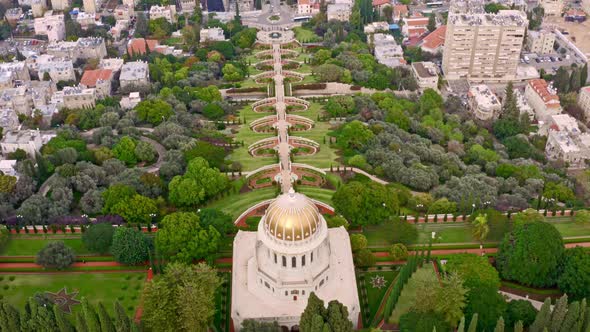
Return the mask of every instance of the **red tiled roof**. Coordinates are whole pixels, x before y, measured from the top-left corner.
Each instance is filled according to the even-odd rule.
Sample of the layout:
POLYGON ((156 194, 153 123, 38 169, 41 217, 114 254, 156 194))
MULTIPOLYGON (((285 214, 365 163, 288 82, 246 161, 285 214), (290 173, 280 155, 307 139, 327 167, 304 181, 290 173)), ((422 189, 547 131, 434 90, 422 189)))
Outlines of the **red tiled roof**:
POLYGON ((158 40, 148 39, 146 39, 147 46, 150 51, 153 51, 159 44, 158 40))
POLYGON ((412 18, 408 18, 404 19, 405 23, 409 26, 426 26, 428 23, 429 18, 417 17, 410 17, 412 18))
POLYGON ((394 5, 393 12, 395 17, 396 13, 397 13, 400 15, 405 15, 408 13, 408 9, 407 5, 399 4, 398 5, 394 5))
POLYGON ((298 0, 298 5, 309 5, 310 3, 310 1, 308 0, 298 0))
POLYGON ((559 107, 560 105, 559 97, 556 93, 552 93, 549 91, 548 84, 544 79, 534 79, 527 82, 530 86, 537 94, 542 99, 546 106, 551 107, 559 107))
POLYGON ((137 54, 142 55, 146 53, 146 42, 144 38, 134 38, 129 41, 127 47, 127 51, 129 55, 137 54))
POLYGON ((373 0, 372 3, 373 6, 379 6, 387 4, 391 4, 391 1, 389 0, 373 0))
POLYGON ((112 70, 108 69, 97 69, 95 70, 88 70, 84 71, 84 73, 80 81, 80 84, 84 85, 87 87, 96 87, 96 84, 98 80, 110 80, 112 76, 112 70))
POLYGON ((445 40, 446 30, 446 25, 442 25, 425 37, 421 46, 430 49, 436 49, 444 44, 445 40))
POLYGON ((576 16, 585 17, 586 15, 586 13, 584 11, 576 9, 571 9, 566 12, 567 17, 568 16, 576 16))
POLYGON ((424 34, 428 31, 425 27, 409 27, 407 30, 407 34, 410 38, 412 37, 416 37, 420 36, 424 34))

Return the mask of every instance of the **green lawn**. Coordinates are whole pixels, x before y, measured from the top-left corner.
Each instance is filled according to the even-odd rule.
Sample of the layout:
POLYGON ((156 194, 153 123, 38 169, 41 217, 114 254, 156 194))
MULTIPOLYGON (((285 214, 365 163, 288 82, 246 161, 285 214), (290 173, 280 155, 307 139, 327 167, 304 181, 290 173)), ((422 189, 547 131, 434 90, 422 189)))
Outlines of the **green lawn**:
POLYGON ((316 42, 322 39, 313 31, 305 28, 300 27, 296 27, 292 30, 294 30, 296 37, 297 40, 301 42, 316 42))
POLYGON ((433 266, 430 264, 425 264, 424 266, 416 271, 404 287, 396 305, 389 320, 390 323, 397 324, 401 316, 409 311, 416 301, 420 300, 420 296, 417 292, 417 284, 415 278, 420 278, 421 280, 425 280, 432 283, 438 282, 433 266))
POLYGON ((63 241, 66 245, 70 247, 75 251, 77 255, 83 255, 92 254, 85 248, 81 238, 71 239, 72 238, 64 239, 43 239, 42 237, 36 238, 27 238, 25 239, 12 237, 1 253, 3 256, 34 256, 48 244, 52 242, 63 241))
MULTIPOLYGON (((567 221, 551 222, 562 235, 564 237, 573 237, 586 236, 590 235, 590 223, 582 223, 573 221, 568 217, 567 221)), ((552 221, 552 218, 547 218, 548 221, 552 221)))
POLYGON ((332 206, 332 197, 334 193, 333 190, 315 187, 309 186, 298 186, 296 191, 303 193, 309 197, 325 203, 332 206))
POLYGON ((217 201, 210 203, 207 207, 220 209, 229 214, 234 218, 236 218, 243 212, 252 206, 259 202, 276 197, 276 190, 273 186, 269 188, 257 189, 257 190, 237 195, 231 195, 217 201))
POLYGON ((253 121, 262 117, 275 114, 273 113, 258 113, 253 111, 251 105, 247 105, 241 109, 238 115, 243 122, 245 118, 246 124, 240 125, 239 131, 234 138, 234 142, 244 142, 244 146, 238 148, 233 151, 230 157, 232 161, 237 161, 241 163, 244 171, 250 171, 266 165, 272 164, 277 162, 275 157, 254 157, 250 155, 247 148, 251 144, 262 139, 275 136, 271 133, 256 133, 250 129, 249 124, 253 121))
MULTIPOLYGON (((113 304, 118 300, 127 311, 128 315, 132 317, 141 295, 146 274, 142 273, 106 273, 52 274, 18 275, 13 276, 7 275, 0 276, 0 295, 3 300, 22 310, 28 298, 39 292, 57 292, 66 286, 68 293, 79 292, 75 299, 87 298, 89 302, 95 305, 102 301, 109 312, 114 313, 113 304), (11 282, 10 278, 15 278, 11 282)), ((72 308, 76 311, 80 309, 81 305, 76 305, 72 308)))
MULTIPOLYGON (((397 271, 378 271, 374 272, 369 272, 363 273, 364 281, 361 281, 359 286, 366 288, 367 300, 369 307, 369 319, 364 320, 365 324, 363 325, 368 326, 372 322, 376 313, 380 305, 387 290, 390 286, 392 281, 394 280, 398 273, 397 271), (385 281, 384 287, 379 288, 373 286, 372 279, 379 276, 383 277, 385 281)), ((365 316, 363 313, 363 319, 365 316)))

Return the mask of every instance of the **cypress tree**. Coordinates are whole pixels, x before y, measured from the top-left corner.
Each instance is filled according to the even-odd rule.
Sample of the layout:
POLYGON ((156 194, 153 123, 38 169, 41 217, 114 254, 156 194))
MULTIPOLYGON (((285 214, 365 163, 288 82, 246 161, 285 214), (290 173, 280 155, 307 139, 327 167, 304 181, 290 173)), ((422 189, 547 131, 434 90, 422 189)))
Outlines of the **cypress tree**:
POLYGON ((580 329, 580 330, 584 327, 584 323, 587 311, 587 303, 585 297, 580 303, 580 309, 578 321, 580 329))
POLYGON ((53 308, 53 314, 54 314, 57 325, 60 332, 74 332, 74 328, 71 323, 65 316, 62 310, 56 305, 54 305, 53 308))
POLYGON ((569 91, 573 92, 577 92, 580 88, 581 80, 581 72, 579 68, 575 68, 572 72, 570 77, 569 90, 569 91))
POLYGON ((88 332, 88 328, 83 314, 82 312, 78 312, 76 315, 75 327, 77 332, 88 332))
POLYGON ((117 332, 130 332, 131 330, 131 322, 125 311, 125 310, 119 301, 116 301, 114 305, 115 311, 115 324, 117 332))
POLYGON ((19 311, 11 305, 7 303, 2 303, 0 307, 1 307, 0 314, 0 330, 5 331, 21 331, 21 315, 19 311))
POLYGON ((114 326, 111 318, 106 311, 102 302, 99 302, 98 307, 98 317, 100 322, 101 330, 103 332, 115 332, 115 328, 114 326))
POLYGON ((514 326, 514 332, 523 332, 524 328, 523 326, 523 322, 519 320, 519 321, 516 322, 514 326))
POLYGON ((568 301, 567 294, 564 294, 557 302, 553 310, 551 317, 550 332, 559 332, 564 320, 567 313, 568 305, 568 301))
POLYGON ((569 305, 567 313, 564 319, 560 329, 561 332, 566 332, 575 331, 574 326, 578 323, 580 307, 580 304, 577 300, 569 305))
POLYGON ((88 332, 101 332, 101 329, 98 317, 95 311, 91 305, 88 302, 86 298, 82 298, 82 302, 81 300, 83 312, 88 332))
POLYGON ((494 332, 504 332, 504 320, 502 316, 500 316, 495 327, 494 332))
POLYGON ((463 316, 460 321, 460 323, 458 327, 457 332, 464 332, 465 328, 465 316, 463 316))
POLYGON ((467 332, 476 332, 477 330, 478 318, 478 314, 476 313, 472 316, 467 332))
POLYGON ((542 332, 544 328, 548 326, 551 320, 550 310, 551 303, 551 299, 547 298, 538 313, 536 317, 534 322, 530 325, 529 330, 531 332, 542 332))
POLYGON ((586 63, 582 68, 580 75, 580 86, 585 86, 587 82, 588 76, 588 64, 586 63))

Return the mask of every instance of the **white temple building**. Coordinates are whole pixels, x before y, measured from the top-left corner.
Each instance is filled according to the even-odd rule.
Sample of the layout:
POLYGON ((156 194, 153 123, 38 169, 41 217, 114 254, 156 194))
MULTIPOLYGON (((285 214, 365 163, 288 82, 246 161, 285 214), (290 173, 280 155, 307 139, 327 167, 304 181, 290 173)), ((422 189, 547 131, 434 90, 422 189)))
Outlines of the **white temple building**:
POLYGON ((235 237, 233 251, 232 296, 231 315, 235 330, 239 331, 244 320, 251 319, 270 322, 277 321, 282 328, 297 331, 300 317, 307 304, 308 297, 312 291, 326 303, 332 300, 337 300, 347 307, 350 319, 356 328, 358 321, 360 308, 349 235, 343 227, 328 229, 327 224, 314 202, 303 194, 295 193, 292 189, 286 194, 282 194, 271 202, 259 224, 257 232, 239 231, 235 237))

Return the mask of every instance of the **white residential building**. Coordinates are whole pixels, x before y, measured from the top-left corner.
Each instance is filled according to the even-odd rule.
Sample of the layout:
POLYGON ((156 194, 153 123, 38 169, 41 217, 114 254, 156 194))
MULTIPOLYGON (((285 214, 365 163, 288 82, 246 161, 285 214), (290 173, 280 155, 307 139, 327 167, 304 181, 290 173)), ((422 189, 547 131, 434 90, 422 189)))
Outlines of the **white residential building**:
POLYGON ((497 96, 487 85, 481 84, 471 86, 468 93, 469 106, 475 117, 480 120, 485 121, 492 120, 498 117, 502 106, 497 96))
POLYGON ((411 65, 413 74, 418 84, 421 89, 425 89, 430 88, 436 90, 438 89, 438 68, 436 64, 432 62, 413 62, 411 65))
POLYGON ((122 3, 125 5, 127 5, 133 8, 135 8, 136 4, 136 1, 134 0, 122 0, 122 3))
POLYGON ((528 26, 528 22, 525 12, 513 10, 502 10, 495 14, 484 13, 482 5, 475 5, 470 1, 456 1, 449 12, 446 31, 442 68, 447 80, 466 79, 479 82, 485 81, 496 82, 503 82, 516 79, 521 50, 526 30, 528 26))
POLYGON ((198 5, 196 0, 181 0, 177 1, 179 2, 182 14, 183 13, 193 13, 195 9, 198 5))
POLYGON ((171 23, 174 23, 176 19, 176 10, 175 6, 172 5, 162 6, 155 5, 150 7, 149 16, 149 20, 154 20, 160 18, 164 18, 171 23))
POLYGON ((124 60, 120 58, 104 58, 100 60, 98 68, 101 69, 108 69, 116 73, 120 72, 122 67, 124 63, 124 60))
POLYGON ((59 11, 63 11, 70 7, 71 5, 71 4, 70 0, 51 0, 51 5, 53 10, 59 11))
POLYGON ((3 132, 9 131, 10 130, 14 130, 18 128, 20 124, 19 122, 17 113, 12 109, 10 108, 1 108, 0 111, 0 126, 3 130, 3 132))
POLYGON ((380 32, 388 33, 389 31, 389 23, 385 22, 373 22, 364 26, 364 33, 368 35, 368 34, 372 34, 380 32))
POLYGON ((63 95, 63 107, 70 109, 84 109, 91 108, 95 107, 96 97, 96 90, 93 88, 84 88, 81 86, 77 86, 73 87, 64 87, 62 91, 63 95))
POLYGON ((82 29, 86 29, 92 25, 96 25, 96 13, 80 12, 76 15, 76 21, 80 24, 82 29))
POLYGON ((527 36, 527 47, 530 52, 540 54, 546 54, 555 53, 553 46, 555 42, 555 35, 552 31, 546 30, 537 31, 529 30, 527 36))
POLYGON ((43 79, 45 73, 47 73, 54 82, 65 81, 74 81, 76 80, 74 68, 73 63, 70 59, 64 58, 59 58, 46 54, 45 54, 38 57, 35 62, 35 68, 38 73, 39 79, 43 79))
POLYGON ((582 87, 579 92, 578 99, 578 103, 579 107, 583 109, 586 120, 586 121, 590 120, 590 86, 585 86, 587 87, 582 87))
POLYGON ((0 63, 0 73, 4 73, 9 72, 14 74, 15 79, 23 81, 30 81, 30 76, 29 69, 25 61, 15 61, 11 62, 0 63))
POLYGON ((38 130, 21 130, 17 131, 9 131, 3 134, 3 137, 0 143, 2 154, 5 156, 10 153, 14 152, 18 149, 24 150, 29 156, 34 157, 36 153, 40 151, 41 147, 45 144, 52 138, 56 136, 55 133, 43 133, 38 130))
POLYGON ((4 89, 8 89, 14 87, 16 78, 15 74, 12 72, 0 72, 0 91, 4 89))
POLYGON ((407 64, 403 58, 403 50, 401 46, 397 44, 393 36, 388 34, 377 33, 372 35, 372 43, 374 46, 374 54, 377 61, 387 66, 393 68, 407 64))
POLYGON ((575 119, 567 114, 553 115, 549 118, 548 135, 547 141, 545 149, 545 154, 548 160, 556 161, 558 160, 564 162, 568 168, 586 168, 586 162, 590 157, 590 134, 581 132, 575 119))
POLYGON ((40 35, 47 35, 49 42, 55 42, 59 41, 64 40, 65 36, 65 23, 63 14, 55 14, 54 16, 52 11, 47 11, 44 16, 39 18, 35 18, 34 25, 35 34, 40 35))
POLYGON ((561 16, 564 6, 564 0, 539 0, 539 6, 543 7, 545 16, 561 16))
POLYGON ((12 176, 18 179, 19 178, 19 174, 17 172, 15 168, 16 168, 17 160, 0 160, 0 172, 1 172, 5 175, 12 176))
POLYGON ((10 8, 6 10, 5 15, 6 21, 12 26, 10 27, 15 27, 23 14, 23 10, 19 7, 15 7, 17 8, 10 8))
POLYGON ((139 61, 129 62, 123 65, 119 79, 120 85, 123 88, 130 86, 149 86, 150 83, 149 78, 149 68, 147 62, 139 61))
POLYGON ((224 33, 223 29, 216 27, 212 28, 201 29, 200 32, 200 41, 203 42, 214 41, 212 42, 219 41, 224 41, 225 39, 224 33))
POLYGON ((428 32, 427 26, 428 24, 429 18, 424 16, 420 14, 421 15, 416 15, 409 17, 404 17, 403 19, 402 34, 407 38, 416 38, 421 36, 428 32))
POLYGON ((514 94, 517 102, 517 106, 519 110, 521 115, 523 114, 527 114, 531 123, 535 118, 535 114, 534 110, 529 104, 526 98, 523 93, 520 92, 520 90, 514 90, 514 94))
POLYGON ((85 12, 90 13, 95 13, 99 12, 100 7, 101 3, 100 0, 83 0, 83 7, 85 12))
POLYGON ((66 41, 49 44, 47 47, 47 54, 53 55, 59 57, 68 57, 75 61, 78 59, 101 59, 107 56, 107 52, 105 42, 103 38, 99 37, 89 37, 85 38, 80 38, 76 41, 66 41))
POLYGON ((525 90, 525 96, 529 104, 533 108, 536 117, 539 122, 546 122, 550 116, 560 114, 562 110, 559 97, 556 90, 543 79, 534 79, 529 81, 528 80, 525 90))
POLYGON ((32 0, 31 3, 31 9, 34 17, 42 17, 47 10, 48 9, 47 2, 46 0, 32 0))
POLYGON ((297 3, 297 15, 302 16, 312 16, 318 13, 319 13, 319 6, 315 6, 315 2, 314 0, 313 4, 311 0, 298 0, 297 3))
POLYGON ((125 4, 121 4, 116 7, 113 14, 115 18, 117 21, 124 20, 130 20, 134 15, 134 8, 130 6, 125 4))
POLYGON ((129 110, 133 109, 136 105, 140 103, 141 101, 140 93, 138 92, 132 92, 128 95, 130 96, 125 96, 121 98, 120 102, 120 106, 122 110, 129 110))
POLYGON ((328 4, 327 9, 327 17, 328 21, 335 20, 345 22, 349 21, 352 11, 352 7, 350 4, 342 3, 336 3, 332 4, 328 4))

